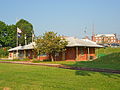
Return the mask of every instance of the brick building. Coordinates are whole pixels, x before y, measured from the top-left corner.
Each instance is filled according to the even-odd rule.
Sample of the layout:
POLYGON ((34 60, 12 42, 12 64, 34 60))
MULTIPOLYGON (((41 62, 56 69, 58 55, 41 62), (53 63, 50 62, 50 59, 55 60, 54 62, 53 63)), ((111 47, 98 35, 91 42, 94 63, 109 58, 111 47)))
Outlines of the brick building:
POLYGON ((70 60, 68 61, 72 60, 81 61, 86 61, 91 59, 95 59, 96 57, 95 53, 95 49, 98 48, 103 47, 99 45, 98 45, 94 42, 90 40, 86 39, 80 39, 73 37, 66 37, 64 38, 68 41, 68 45, 66 47, 66 51, 61 53, 60 52, 58 56, 56 56, 57 61, 58 60, 60 59, 61 60, 70 60))
MULTIPOLYGON (((55 61, 70 60, 84 61, 96 58, 95 53, 95 48, 99 48, 103 46, 98 45, 94 42, 90 40, 86 39, 80 39, 73 37, 63 37, 68 41, 68 45, 66 46, 66 50, 65 52, 57 53, 56 53, 55 57, 55 61)), ((11 59, 15 59, 18 53, 18 58, 31 58, 29 59, 35 58, 40 60, 49 59, 49 55, 43 55, 37 56, 37 54, 34 50, 35 43, 33 41, 33 43, 23 46, 16 47, 11 49, 9 49, 9 58, 11 59)))
POLYGON ((109 43, 118 43, 118 38, 117 40, 116 34, 96 34, 92 36, 92 41, 93 41, 99 44, 107 43, 111 44, 109 43))

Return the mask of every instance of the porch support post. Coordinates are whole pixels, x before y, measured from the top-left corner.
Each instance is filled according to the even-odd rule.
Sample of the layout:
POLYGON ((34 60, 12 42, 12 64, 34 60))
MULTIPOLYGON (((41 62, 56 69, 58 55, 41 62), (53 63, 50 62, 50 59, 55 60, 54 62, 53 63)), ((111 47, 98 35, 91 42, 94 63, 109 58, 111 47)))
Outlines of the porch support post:
POLYGON ((90 60, 90 51, 88 46, 88 60, 90 60))
POLYGON ((66 51, 62 52, 62 60, 65 60, 65 52, 66 51))
POLYGON ((26 51, 24 49, 24 58, 26 58, 26 51))
POLYGON ((19 59, 19 51, 17 49, 15 57, 17 59, 19 59))
POLYGON ((76 47, 76 60, 78 60, 78 47, 76 47))
POLYGON ((14 59, 14 50, 13 53, 13 58, 11 59, 14 59))

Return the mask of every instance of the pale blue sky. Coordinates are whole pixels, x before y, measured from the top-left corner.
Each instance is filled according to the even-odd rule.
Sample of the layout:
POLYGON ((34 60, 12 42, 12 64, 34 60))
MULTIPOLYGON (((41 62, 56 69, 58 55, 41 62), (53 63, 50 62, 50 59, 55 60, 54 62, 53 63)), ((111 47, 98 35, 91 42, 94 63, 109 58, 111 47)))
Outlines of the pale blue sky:
POLYGON ((41 34, 46 31, 54 31, 58 33, 59 34, 69 36, 75 36, 80 38, 84 36, 85 34, 84 32, 86 26, 87 28, 87 34, 90 36, 92 33, 92 25, 94 22, 95 29, 95 33, 115 33, 120 34, 120 0, 0 0, 0 19, 8 24, 15 24, 16 20, 16 18, 20 19, 22 18, 28 21, 33 24, 35 31, 35 33, 37 36, 41 34))

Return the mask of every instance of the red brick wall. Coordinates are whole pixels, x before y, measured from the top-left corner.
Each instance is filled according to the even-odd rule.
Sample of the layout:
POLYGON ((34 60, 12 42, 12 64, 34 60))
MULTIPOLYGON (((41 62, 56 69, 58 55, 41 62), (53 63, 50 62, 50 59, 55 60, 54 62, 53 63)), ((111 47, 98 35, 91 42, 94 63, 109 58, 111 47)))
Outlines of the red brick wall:
MULTIPOLYGON (((77 61, 87 61, 88 59, 88 48, 84 47, 79 47, 78 50, 78 57, 77 61), (82 50, 81 51, 81 49, 82 49, 82 50)), ((72 47, 74 48, 67 48, 66 53, 66 54, 65 57, 66 55, 65 60, 76 60, 76 47, 72 47)), ((89 55, 89 56, 93 56, 91 57, 95 58, 95 48, 91 48, 93 47, 89 48, 89 52, 90 50, 89 55)))
MULTIPOLYGON (((86 47, 78 47, 78 59, 77 60, 80 61, 87 61, 88 59, 88 48, 86 47), (83 50, 83 55, 82 53, 83 50), (82 48, 82 52, 81 50, 82 48)), ((76 52, 76 47, 67 47, 65 53, 65 60, 76 60, 76 52)), ((89 52, 89 56, 93 56, 94 59, 95 57, 95 48, 91 48, 93 47, 89 48, 90 54, 89 52)), ((34 51, 30 50, 29 50, 26 52, 30 54, 31 55, 27 58, 31 58, 35 57, 36 53, 34 51)), ((62 56, 63 58, 62 53, 60 53, 56 55, 55 60, 56 61, 62 61, 62 56)), ((49 59, 51 58, 47 55, 48 56, 43 56, 37 57, 38 60, 42 60, 49 59)))
POLYGON ((55 61, 62 61, 62 53, 59 53, 57 56, 56 54, 55 61))
POLYGON ((90 56, 92 56, 95 60, 96 57, 95 52, 95 48, 90 48, 90 56))
MULTIPOLYGON (((78 59, 76 60, 76 47, 67 47, 65 53, 65 60, 69 60, 70 61, 74 60, 78 61, 87 61, 88 59, 88 48, 84 47, 78 47, 78 59), (81 54, 81 48, 83 51, 84 55, 81 54)), ((95 58, 95 48, 91 48, 93 47, 89 48, 89 52, 90 50, 89 55, 89 56, 93 56, 91 57, 95 58)), ((63 58, 62 53, 59 53, 59 56, 56 56, 55 61, 62 61, 62 56, 63 58)))
POLYGON ((49 56, 38 56, 37 59, 40 60, 48 60, 49 58, 49 56))
POLYGON ((83 47, 79 47, 78 51, 79 49, 78 56, 79 56, 78 60, 82 61, 86 61, 87 59, 87 48, 83 47), (83 53, 82 55, 82 51, 83 49, 83 53))
POLYGON ((75 47, 67 47, 66 49, 65 56, 65 60, 75 60, 76 58, 76 51, 75 47))

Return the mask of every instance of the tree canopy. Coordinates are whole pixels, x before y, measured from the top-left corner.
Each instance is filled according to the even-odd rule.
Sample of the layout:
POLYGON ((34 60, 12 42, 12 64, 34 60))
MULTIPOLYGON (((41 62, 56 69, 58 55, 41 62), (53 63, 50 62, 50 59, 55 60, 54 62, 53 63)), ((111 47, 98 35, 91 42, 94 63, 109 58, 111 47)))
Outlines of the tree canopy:
POLYGON ((6 24, 4 22, 0 21, 0 43, 3 47, 4 43, 4 38, 3 40, 4 36, 4 32, 6 31, 6 24))
POLYGON ((19 42, 21 45, 25 45, 25 36, 26 34, 26 38, 27 44, 31 42, 32 42, 32 38, 33 28, 32 24, 27 21, 23 19, 20 19, 16 24, 16 25, 20 30, 21 28, 22 34, 21 32, 21 37, 19 38, 19 42))
POLYGON ((11 24, 13 25, 7 25, 5 22, 1 21, 0 22, 0 46, 5 47, 15 47, 16 45, 16 43, 17 39, 16 41, 17 35, 17 27, 21 29, 22 30, 21 37, 19 39, 19 44, 24 45, 25 45, 25 37, 24 39, 26 33, 27 41, 26 39, 27 43, 30 43, 32 40, 32 36, 33 28, 32 24, 27 21, 23 19, 22 19, 20 20, 16 23, 16 25, 11 24))
POLYGON ((4 22, 0 21, 0 44, 4 47, 15 47, 16 43, 16 26, 14 25, 6 25, 4 22))
POLYGON ((57 35, 57 33, 51 32, 47 32, 45 33, 41 36, 39 36, 39 38, 35 41, 36 43, 36 47, 35 48, 37 51, 38 52, 41 54, 49 54, 51 56, 51 60, 54 61, 54 57, 56 53, 62 52, 65 51, 65 47, 68 43, 65 39, 60 36, 57 35))

